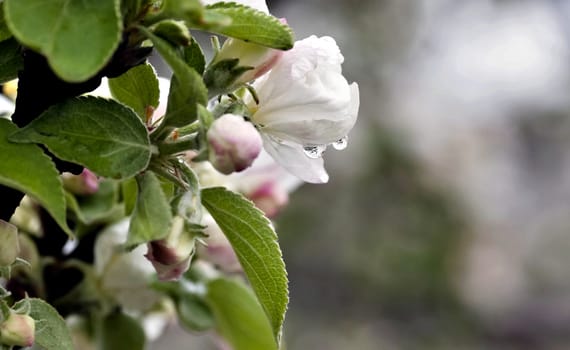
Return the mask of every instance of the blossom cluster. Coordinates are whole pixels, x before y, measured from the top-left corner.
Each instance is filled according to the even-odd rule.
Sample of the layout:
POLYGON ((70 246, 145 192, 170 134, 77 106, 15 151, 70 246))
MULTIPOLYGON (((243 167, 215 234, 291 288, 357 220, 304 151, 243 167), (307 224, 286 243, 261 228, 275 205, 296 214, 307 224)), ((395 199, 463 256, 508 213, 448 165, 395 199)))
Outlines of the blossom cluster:
MULTIPOLYGON (((157 85, 160 92, 157 104, 143 106, 142 113, 114 94, 111 79, 104 78, 101 85, 87 97, 76 98, 77 103, 111 104, 133 118, 133 125, 142 129, 145 144, 140 148, 148 152, 147 164, 122 177, 111 179, 86 163, 80 174, 63 173, 61 193, 67 194, 66 204, 80 237, 64 246, 62 256, 72 257, 78 245, 92 243, 92 270, 79 263, 90 279, 95 277, 96 294, 114 309, 124 309, 144 323, 151 319, 163 325, 172 318, 173 310, 163 292, 148 286, 153 283, 184 280, 181 289, 197 288, 196 294, 202 296, 204 292, 183 278, 192 265, 205 276, 240 275, 247 271, 214 214, 201 199, 204 188, 223 187, 239 194, 237 201, 275 237, 270 221, 289 203, 289 193, 304 183, 326 183, 329 178, 324 166, 323 153, 329 148, 341 150, 347 147, 349 133, 356 122, 359 106, 359 89, 357 83, 349 83, 342 73, 343 56, 334 38, 313 36, 295 42, 289 50, 280 50, 229 36, 221 46, 214 45, 214 56, 201 72, 193 71, 204 90, 210 89, 206 77, 213 67, 222 67, 229 62, 237 69, 222 72, 218 76, 234 75, 232 79, 215 85, 221 92, 205 91, 203 101, 185 105, 182 111, 195 114, 189 123, 172 121, 171 106, 178 101, 177 89, 185 90, 174 69, 173 79, 157 78, 153 68, 147 79, 157 85), (93 237, 92 241, 82 240, 84 235, 93 237)), ((34 245, 19 238, 15 226, 39 237, 43 234, 37 209, 27 196, 8 225, 0 219, 0 238, 14 254, 0 254, 1 266, 13 265, 21 248, 39 261, 37 250, 27 248, 34 245)), ((0 325, 0 341, 14 338, 13 345, 30 346, 34 323, 25 314, 8 319, 0 325)), ((287 28, 285 19, 272 18, 264 0, 246 0, 223 4, 218 1, 203 0, 202 5, 228 6, 259 15, 279 27, 287 28)), ((162 22, 168 34, 189 44, 188 28, 179 26, 179 20, 162 22)), ((158 24, 147 28, 137 27, 162 55, 158 24)), ((14 105, 0 96, 0 114, 11 114, 14 110, 14 105)), ((120 148, 105 153, 105 157, 121 153, 120 148)), ((272 324, 278 334, 283 319, 272 324)), ((177 9, 178 3, 173 2, 163 7, 177 9)), ((287 296, 285 291, 282 313, 285 313, 287 296)), ((87 162, 98 157, 88 154, 87 162)), ((146 332, 150 338, 158 334, 154 332, 146 332)), ((273 252, 281 259, 278 247, 273 252)))

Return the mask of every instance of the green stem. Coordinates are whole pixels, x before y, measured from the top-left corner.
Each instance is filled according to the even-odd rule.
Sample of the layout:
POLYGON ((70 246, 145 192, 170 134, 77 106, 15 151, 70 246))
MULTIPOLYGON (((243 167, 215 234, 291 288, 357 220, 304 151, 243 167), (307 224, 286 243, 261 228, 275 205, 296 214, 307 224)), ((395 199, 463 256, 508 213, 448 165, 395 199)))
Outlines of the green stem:
POLYGON ((177 129, 179 136, 184 136, 192 134, 199 131, 201 127, 199 121, 198 121, 193 122, 193 123, 183 127, 177 129))
POLYGON ((151 141, 152 142, 162 141, 163 140, 170 135, 174 128, 165 124, 163 119, 163 121, 158 126, 150 135, 151 141))
POLYGON ((171 142, 162 142, 157 144, 159 151, 159 155, 170 155, 184 152, 193 149, 198 149, 199 145, 196 135, 190 135, 192 136, 187 136, 171 142))
POLYGON ((188 184, 187 184, 182 180, 165 169, 158 165, 152 164, 152 162, 149 166, 149 170, 153 171, 153 172, 176 185, 185 190, 188 190, 189 188, 188 184))

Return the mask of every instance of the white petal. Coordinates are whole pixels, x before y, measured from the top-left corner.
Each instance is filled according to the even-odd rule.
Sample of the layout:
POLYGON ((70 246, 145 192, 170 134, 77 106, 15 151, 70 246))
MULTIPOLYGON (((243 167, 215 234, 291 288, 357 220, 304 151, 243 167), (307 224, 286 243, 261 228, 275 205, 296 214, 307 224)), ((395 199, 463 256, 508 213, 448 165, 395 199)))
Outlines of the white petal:
POLYGON ((324 167, 324 160, 320 158, 313 159, 306 156, 301 145, 287 142, 279 142, 269 135, 262 135, 264 142, 264 148, 275 160, 277 162, 288 171, 302 180, 311 183, 324 183, 328 182, 329 177, 324 167))
POLYGON ((336 141, 347 135, 353 127, 357 119, 359 104, 359 91, 357 83, 354 83, 349 86, 349 91, 350 97, 343 109, 334 111, 324 109, 319 106, 309 105, 297 106, 293 106, 280 110, 274 112, 271 116, 270 122, 261 126, 261 131, 272 135, 280 139, 287 140, 304 145, 328 144, 336 141))
POLYGON ((14 103, 4 96, 2 95, 0 95, 0 114, 12 114, 14 111, 15 107, 14 103))
POLYGON ((255 122, 265 125, 283 120, 322 119, 332 119, 345 118, 342 113, 350 103, 351 93, 348 83, 341 73, 319 69, 307 73, 303 79, 288 79, 277 76, 269 76, 268 79, 283 79, 288 89, 281 91, 274 90, 268 94, 264 88, 257 88, 260 101, 259 109, 254 116, 255 122), (308 109, 306 115, 287 111, 287 109, 296 107, 308 109))

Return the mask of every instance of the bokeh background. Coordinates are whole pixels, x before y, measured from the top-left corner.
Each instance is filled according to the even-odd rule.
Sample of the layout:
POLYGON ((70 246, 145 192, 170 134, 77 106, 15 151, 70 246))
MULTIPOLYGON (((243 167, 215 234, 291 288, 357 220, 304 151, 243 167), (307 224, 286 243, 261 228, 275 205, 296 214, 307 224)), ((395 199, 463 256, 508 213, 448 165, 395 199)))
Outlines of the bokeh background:
MULTIPOLYGON (((570 0, 269 0, 270 9, 277 17, 286 17, 299 39, 313 34, 334 36, 345 57, 344 75, 361 86, 360 118, 350 137, 350 146, 343 152, 330 151, 324 156, 332 180, 326 185, 306 185, 291 195, 291 203, 276 222, 290 278, 291 300, 285 327, 286 346, 289 350, 466 349, 570 349, 570 0)), ((184 349, 193 341, 196 349, 215 349, 210 337, 184 335, 173 326, 166 337, 155 344, 155 349, 184 349)))

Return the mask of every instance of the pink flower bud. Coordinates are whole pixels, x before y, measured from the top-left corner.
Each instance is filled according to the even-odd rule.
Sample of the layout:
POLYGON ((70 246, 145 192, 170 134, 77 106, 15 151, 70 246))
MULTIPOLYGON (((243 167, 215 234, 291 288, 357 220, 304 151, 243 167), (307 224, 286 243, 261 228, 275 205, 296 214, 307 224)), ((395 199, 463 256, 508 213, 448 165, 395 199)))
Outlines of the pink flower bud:
POLYGON ((0 341, 3 345, 28 347, 34 344, 35 324, 34 319, 27 315, 12 313, 5 321, 0 324, 0 341))
POLYGON ((190 262, 193 255, 195 246, 194 237, 184 230, 184 219, 181 217, 175 217, 169 234, 167 238, 160 240, 149 242, 146 257, 152 264, 156 271, 158 279, 163 281, 170 280, 175 280, 181 277, 184 272, 189 268, 190 262))
POLYGON ((260 153, 262 146, 262 141, 261 137, 255 128, 251 123, 247 122, 240 116, 230 114, 226 114, 215 120, 208 131, 207 136, 209 147, 209 160, 216 169, 222 173, 227 174, 237 171, 242 171, 250 166, 260 153))
POLYGON ((94 173, 89 170, 84 168, 81 174, 77 175, 66 173, 63 176, 63 183, 65 188, 72 193, 80 195, 88 195, 93 194, 97 192, 99 188, 99 182, 97 177, 94 173))

